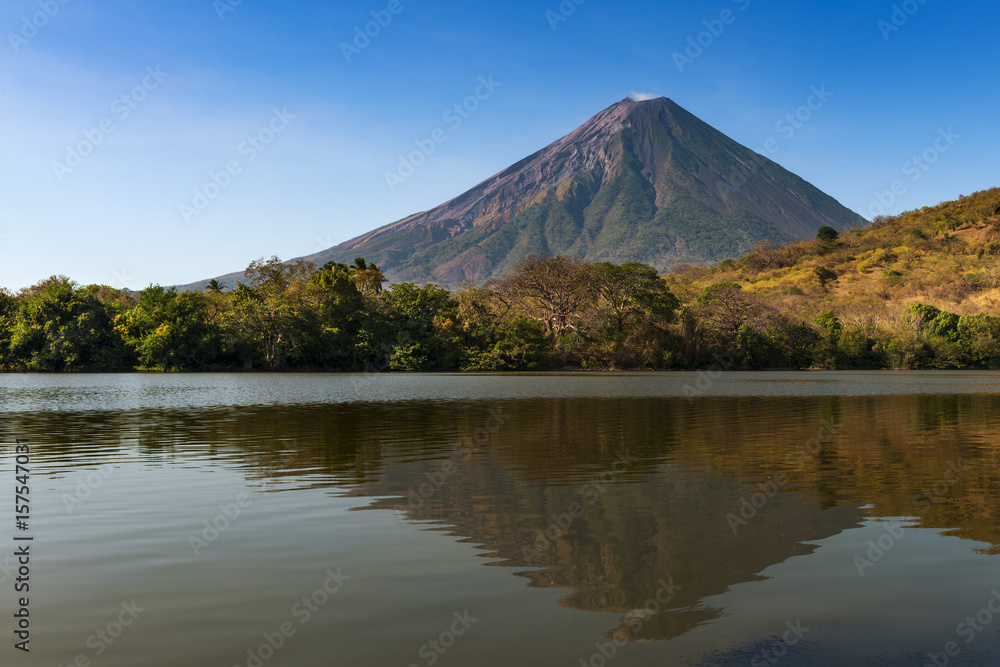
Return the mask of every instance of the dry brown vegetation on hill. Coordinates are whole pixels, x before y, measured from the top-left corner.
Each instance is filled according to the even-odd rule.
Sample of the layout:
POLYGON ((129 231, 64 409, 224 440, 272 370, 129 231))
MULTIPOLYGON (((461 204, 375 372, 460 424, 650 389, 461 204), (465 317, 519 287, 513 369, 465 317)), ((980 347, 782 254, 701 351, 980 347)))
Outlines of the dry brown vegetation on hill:
POLYGON ((922 303, 965 315, 981 312, 1000 313, 1000 187, 898 216, 876 218, 869 227, 846 230, 835 241, 810 240, 777 248, 761 242, 755 251, 737 260, 728 260, 711 269, 684 268, 667 278, 679 296, 694 297, 712 283, 736 282, 781 310, 815 318, 829 309, 848 321, 885 323, 899 318, 911 303, 922 303))
MULTIPOLYGON (((832 314, 841 327, 866 334, 884 349, 890 339, 915 344, 926 342, 927 324, 913 313, 925 306, 966 318, 1000 315, 1000 187, 951 201, 894 216, 876 218, 869 227, 849 229, 835 236, 776 247, 766 242, 759 243, 753 252, 739 259, 727 260, 710 269, 685 267, 667 277, 670 288, 686 303, 696 303, 711 286, 727 283, 736 285, 757 312, 792 321, 814 323, 825 314, 832 314)), ((889 365, 907 367, 912 365, 904 356, 889 365)))

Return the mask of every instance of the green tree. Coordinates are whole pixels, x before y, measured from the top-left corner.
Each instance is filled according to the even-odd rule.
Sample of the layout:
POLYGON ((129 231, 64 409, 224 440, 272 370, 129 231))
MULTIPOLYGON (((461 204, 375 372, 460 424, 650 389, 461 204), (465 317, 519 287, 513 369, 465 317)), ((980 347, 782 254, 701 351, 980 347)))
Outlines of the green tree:
POLYGON ((744 323, 736 330, 733 345, 739 356, 744 362, 744 367, 753 370, 780 366, 780 352, 769 336, 759 331, 751 325, 744 323))
POLYGON ((987 315, 981 313, 961 317, 958 323, 958 331, 968 362, 975 367, 983 369, 1000 369, 1000 317, 987 315))
POLYGON ((821 338, 817 345, 816 363, 824 367, 834 369, 838 367, 840 344, 844 331, 844 327, 832 311, 824 312, 815 322, 822 329, 823 333, 821 338))
POLYGON ((9 346, 8 362, 11 367, 34 371, 81 371, 120 370, 129 367, 126 351, 121 336, 114 330, 113 321, 117 310, 127 298, 122 291, 95 285, 81 288, 64 276, 54 276, 21 291, 16 299, 17 305, 12 322, 8 314, 9 346))
POLYGON ((391 370, 415 371, 454 368, 459 366, 459 330, 456 325, 458 305, 447 290, 431 284, 419 288, 411 283, 395 284, 380 295, 380 301, 387 321, 390 351, 389 358, 391 370))
POLYGON ((543 323, 548 331, 558 337, 579 329, 586 307, 592 303, 595 296, 591 265, 575 259, 561 256, 533 255, 520 262, 510 274, 493 285, 496 292, 515 310, 543 323))
POLYGON ((285 263, 275 256, 266 261, 262 259, 251 262, 244 274, 250 284, 239 283, 233 292, 228 320, 226 324, 227 337, 242 359, 244 368, 251 369, 258 359, 268 371, 282 369, 291 361, 299 361, 321 333, 317 313, 318 287, 309 280, 315 271, 314 265, 303 260, 292 263, 285 263))
POLYGON ((0 372, 13 370, 15 366, 13 357, 11 353, 11 341, 18 311, 18 302, 12 293, 0 287, 0 372))
POLYGON ((152 285, 141 291, 136 306, 118 317, 115 324, 143 370, 170 371, 207 368, 222 352, 221 330, 218 325, 210 322, 208 297, 200 292, 178 292, 173 287, 166 289, 157 285, 152 285))
POLYGON ((831 226, 823 226, 818 229, 816 236, 816 239, 827 243, 835 241, 839 238, 839 232, 831 226))
POLYGON ((312 355, 320 365, 347 370, 364 368, 374 355, 369 348, 368 336, 361 336, 373 327, 373 306, 361 291, 348 266, 340 263, 329 262, 311 277, 311 282, 319 288, 319 323, 321 330, 320 349, 312 355))
POLYGON ((466 347, 461 370, 470 372, 523 371, 552 369, 558 366, 559 359, 554 350, 554 337, 540 322, 519 314, 505 321, 494 330, 490 341, 478 347, 466 347))
POLYGON ((685 313, 684 333, 690 358, 696 363, 705 363, 716 356, 725 354, 731 350, 738 330, 745 324, 760 332, 772 326, 773 314, 759 296, 743 289, 741 285, 733 282, 723 282, 708 286, 685 313))
POLYGON ((359 290, 368 295, 377 295, 381 293, 383 289, 383 284, 387 281, 386 277, 379 267, 379 266, 373 263, 369 264, 364 258, 356 258, 348 270, 358 286, 359 290))
POLYGON ((970 347, 961 340, 960 317, 956 314, 923 304, 913 304, 907 309, 906 317, 923 337, 930 352, 929 358, 924 363, 935 368, 961 368, 970 365, 971 361, 968 357, 970 347))
POLYGON ((676 321, 680 303, 654 268, 641 263, 628 263, 620 265, 605 262, 594 265, 591 277, 596 295, 594 324, 587 333, 590 343, 584 354, 596 355, 600 364, 621 368, 660 365, 665 345, 671 335, 667 326, 676 321))
POLYGON ((555 336, 547 330, 543 323, 513 310, 509 303, 488 286, 483 287, 467 286, 457 296, 459 321, 462 329, 463 371, 545 370, 557 367, 561 361, 555 352, 555 336))
POLYGON ((804 369, 813 366, 816 353, 816 348, 820 341, 820 334, 816 329, 803 322, 797 323, 780 322, 768 330, 769 337, 778 352, 778 361, 773 367, 804 369))
POLYGON ((837 359, 837 368, 870 370, 886 368, 888 364, 886 351, 876 336, 876 332, 871 327, 845 327, 838 342, 837 359))
POLYGON ((680 303, 676 296, 672 294, 665 283, 654 268, 640 263, 627 263, 620 265, 604 262, 596 265, 592 278, 595 289, 610 319, 611 325, 618 335, 623 335, 628 327, 638 321, 651 317, 664 324, 675 322, 680 303))

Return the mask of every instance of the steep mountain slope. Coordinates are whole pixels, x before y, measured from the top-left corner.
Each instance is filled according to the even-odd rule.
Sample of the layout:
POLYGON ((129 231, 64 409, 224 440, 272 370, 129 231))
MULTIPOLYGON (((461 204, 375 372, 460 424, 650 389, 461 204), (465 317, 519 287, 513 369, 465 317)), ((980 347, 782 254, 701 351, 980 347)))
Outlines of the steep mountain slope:
POLYGON ((369 233, 307 258, 320 264, 330 260, 349 261, 358 255, 379 263, 392 280, 433 281, 453 285, 465 280, 479 281, 505 273, 522 258, 533 253, 563 254, 591 261, 643 261, 665 270, 684 262, 716 261, 748 251, 755 241, 767 238, 777 243, 812 237, 823 224, 839 229, 866 223, 863 219, 794 174, 733 141, 666 98, 638 102, 627 99, 603 111, 575 131, 443 205, 369 233))

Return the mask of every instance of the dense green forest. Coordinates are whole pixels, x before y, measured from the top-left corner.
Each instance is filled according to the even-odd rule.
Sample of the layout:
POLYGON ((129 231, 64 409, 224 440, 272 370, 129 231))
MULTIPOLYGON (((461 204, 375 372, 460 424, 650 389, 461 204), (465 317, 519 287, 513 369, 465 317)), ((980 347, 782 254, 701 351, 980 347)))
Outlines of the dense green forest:
POLYGON ((83 286, 57 275, 14 293, 0 289, 0 371, 179 371, 183 370, 482 371, 562 369, 820 368, 839 369, 1000 368, 1000 269, 1000 188, 842 232, 823 227, 815 240, 778 247, 762 241, 750 255, 709 268, 683 267, 664 277, 645 264, 587 263, 565 257, 529 256, 504 277, 450 292, 434 285, 394 284, 383 290, 386 278, 379 267, 359 258, 352 264, 282 263, 277 257, 250 263, 243 282, 229 292, 212 280, 202 292, 181 292, 153 285, 137 293, 96 285, 83 286))

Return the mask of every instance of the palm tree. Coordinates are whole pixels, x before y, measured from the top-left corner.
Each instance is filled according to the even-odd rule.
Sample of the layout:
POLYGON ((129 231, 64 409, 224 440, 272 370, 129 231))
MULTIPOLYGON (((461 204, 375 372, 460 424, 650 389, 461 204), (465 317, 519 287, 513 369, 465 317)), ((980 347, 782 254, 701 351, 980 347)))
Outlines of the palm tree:
POLYGON ((207 283, 205 287, 208 292, 217 293, 221 293, 226 287, 216 279, 212 279, 207 283))
POLYGON ((376 295, 382 291, 382 284, 387 281, 386 277, 378 265, 373 263, 369 264, 365 259, 360 257, 355 259, 353 263, 348 270, 352 275, 359 289, 363 292, 376 295))
POLYGON ((330 270, 335 273, 343 272, 345 273, 349 273, 349 269, 348 265, 334 261, 330 261, 325 264, 320 270, 320 272, 330 270))

